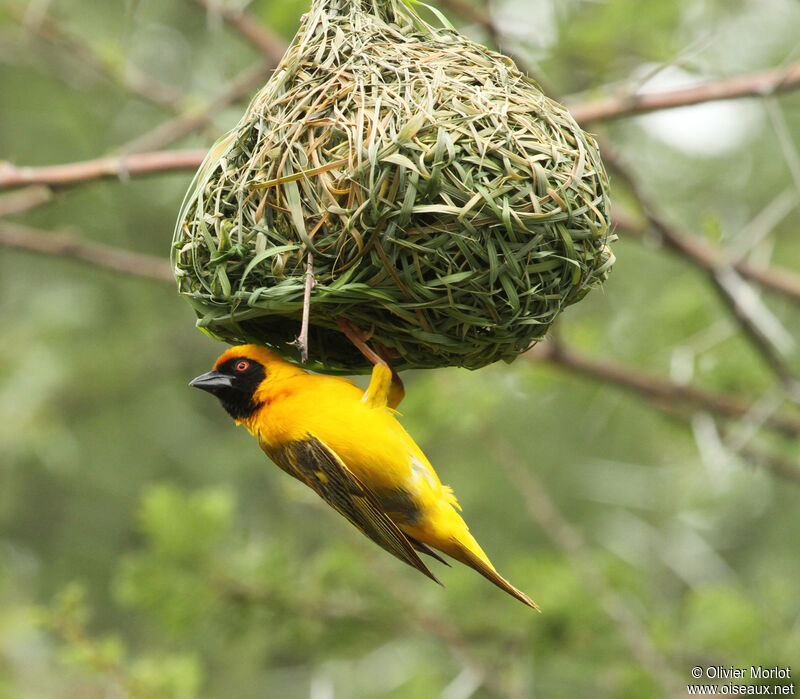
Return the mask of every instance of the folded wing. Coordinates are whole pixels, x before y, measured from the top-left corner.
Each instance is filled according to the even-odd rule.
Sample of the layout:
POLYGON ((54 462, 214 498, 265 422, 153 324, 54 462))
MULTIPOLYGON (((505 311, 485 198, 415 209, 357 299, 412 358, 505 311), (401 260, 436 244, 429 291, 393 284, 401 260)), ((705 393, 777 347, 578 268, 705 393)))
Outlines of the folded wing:
POLYGON ((279 467, 311 488, 327 503, 346 518, 369 538, 390 553, 441 585, 418 555, 413 544, 381 508, 378 498, 347 467, 338 455, 322 441, 310 433, 305 440, 291 442, 278 448, 261 443, 263 450, 279 467))

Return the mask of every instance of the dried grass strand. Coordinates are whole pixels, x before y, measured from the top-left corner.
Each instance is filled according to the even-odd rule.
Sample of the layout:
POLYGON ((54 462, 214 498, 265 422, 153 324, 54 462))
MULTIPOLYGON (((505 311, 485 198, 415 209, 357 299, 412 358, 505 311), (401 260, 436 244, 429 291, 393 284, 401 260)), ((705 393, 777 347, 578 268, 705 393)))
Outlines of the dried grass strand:
POLYGON ((314 366, 332 371, 368 371, 369 365, 336 329, 339 317, 374 330, 374 340, 394 353, 398 369, 454 365, 476 368, 500 359, 511 360, 542 337, 558 313, 605 279, 614 259, 610 249, 608 183, 594 140, 583 132, 564 107, 546 97, 511 61, 448 29, 434 29, 396 0, 316 0, 274 74, 254 99, 239 124, 217 143, 198 172, 183 207, 174 239, 173 263, 180 291, 194 307, 203 331, 229 342, 256 341, 269 344, 292 358, 303 306, 306 253, 313 253, 315 285, 310 298, 309 352, 314 366))

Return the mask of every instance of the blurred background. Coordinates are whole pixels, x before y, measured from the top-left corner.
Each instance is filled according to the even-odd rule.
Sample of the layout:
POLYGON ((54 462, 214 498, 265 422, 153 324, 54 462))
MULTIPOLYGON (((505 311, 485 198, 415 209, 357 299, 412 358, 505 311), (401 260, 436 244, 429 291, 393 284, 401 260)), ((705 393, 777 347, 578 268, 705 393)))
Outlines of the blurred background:
POLYGON ((125 697, 162 698, 340 697, 683 697, 692 666, 786 665, 800 658, 800 449, 800 238, 797 234, 800 175, 800 4, 792 0, 442 0, 436 4, 466 33, 510 54, 598 136, 612 179, 618 260, 607 285, 564 313, 552 340, 510 365, 409 373, 402 421, 458 495, 473 531, 500 570, 541 604, 541 616, 530 612, 464 567, 441 570, 444 591, 376 548, 266 460, 243 429, 236 430, 214 400, 186 386, 223 348, 194 329, 192 310, 177 296, 166 262, 177 209, 203 151, 238 118, 296 30, 307 0, 178 1, 0 0, 0 254, 0 699, 125 697))

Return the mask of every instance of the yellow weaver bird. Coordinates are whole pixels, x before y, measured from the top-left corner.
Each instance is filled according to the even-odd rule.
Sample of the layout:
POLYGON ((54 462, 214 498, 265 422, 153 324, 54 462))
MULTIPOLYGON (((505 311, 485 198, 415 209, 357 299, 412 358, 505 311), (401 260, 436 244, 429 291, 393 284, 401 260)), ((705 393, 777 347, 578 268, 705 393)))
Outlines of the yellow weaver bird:
POLYGON ((497 586, 535 610, 538 605, 499 574, 468 529, 451 488, 442 484, 426 456, 397 420, 395 409, 404 396, 403 384, 384 361, 355 334, 355 328, 343 326, 348 335, 375 364, 366 392, 345 379, 313 374, 287 362, 267 348, 253 344, 233 347, 221 355, 210 372, 197 377, 189 384, 214 394, 234 420, 257 438, 263 451, 282 469, 314 490, 321 498, 382 548, 439 583, 417 553, 422 552, 444 563, 437 550, 473 568, 497 586))

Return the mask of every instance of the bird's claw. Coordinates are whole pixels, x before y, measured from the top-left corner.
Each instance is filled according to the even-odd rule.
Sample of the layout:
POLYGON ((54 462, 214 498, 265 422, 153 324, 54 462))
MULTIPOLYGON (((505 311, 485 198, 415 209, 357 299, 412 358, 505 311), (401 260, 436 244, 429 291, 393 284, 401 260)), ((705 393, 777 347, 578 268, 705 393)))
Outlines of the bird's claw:
POLYGON ((368 331, 363 330, 350 321, 342 318, 339 318, 338 323, 339 328, 353 343, 357 340, 364 343, 368 342, 372 338, 375 329, 373 324, 368 331))
POLYGON ((366 344, 372 337, 374 333, 374 324, 367 332, 361 329, 351 322, 341 318, 337 320, 339 328, 369 361, 376 365, 388 365, 384 358, 378 353, 366 344))

